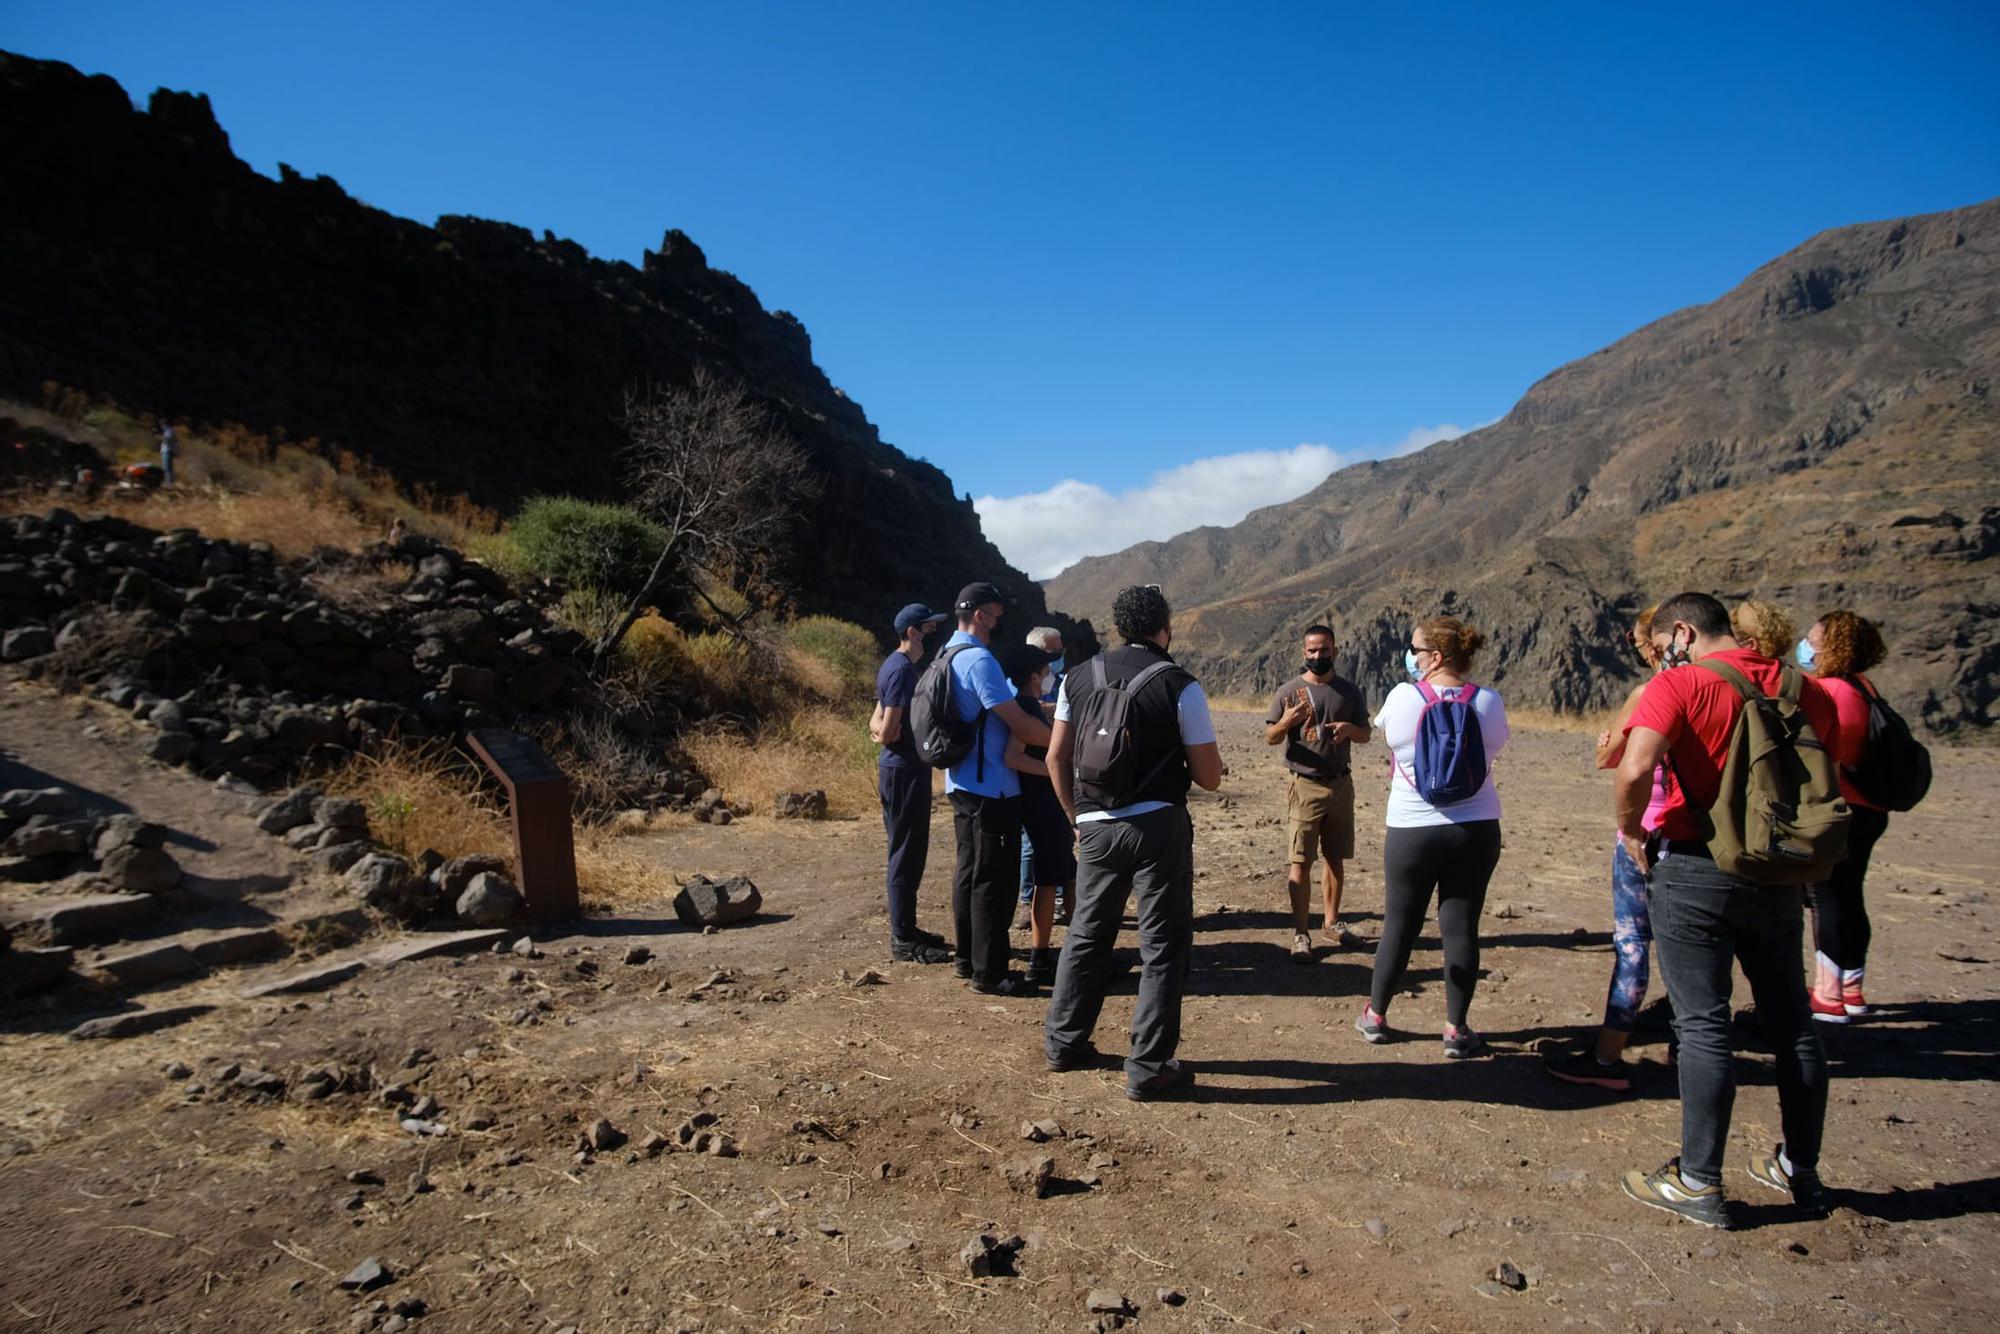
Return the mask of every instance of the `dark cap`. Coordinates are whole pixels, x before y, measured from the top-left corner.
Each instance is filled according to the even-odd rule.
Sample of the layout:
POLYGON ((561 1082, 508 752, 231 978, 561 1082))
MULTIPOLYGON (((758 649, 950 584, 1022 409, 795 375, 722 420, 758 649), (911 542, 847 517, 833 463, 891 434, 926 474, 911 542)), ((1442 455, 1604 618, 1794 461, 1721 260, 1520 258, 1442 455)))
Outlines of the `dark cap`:
POLYGON ((1055 660, 1056 656, 1037 646, 1025 643, 1012 646, 1003 652, 1004 671, 1009 680, 1015 680, 1028 672, 1042 669, 1055 660))
POLYGON ((913 602, 903 607, 897 614, 894 620, 894 629, 899 637, 905 634, 912 626, 923 625, 927 627, 947 619, 947 613, 931 611, 923 602, 913 602))
POLYGON ((991 603, 1011 606, 1011 600, 994 584, 982 581, 969 584, 960 590, 956 603, 956 610, 962 614, 991 603))

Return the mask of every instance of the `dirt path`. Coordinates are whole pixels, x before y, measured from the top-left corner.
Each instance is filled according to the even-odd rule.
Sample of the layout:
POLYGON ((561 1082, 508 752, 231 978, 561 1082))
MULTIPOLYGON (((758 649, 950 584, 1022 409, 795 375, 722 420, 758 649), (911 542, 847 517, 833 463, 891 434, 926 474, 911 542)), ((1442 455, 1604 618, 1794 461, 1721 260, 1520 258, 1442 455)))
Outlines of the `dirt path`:
MULTIPOLYGON (((66 1044, 33 1006, 3 1016, 0 1186, 0 1328, 384 1328, 646 1330, 1088 1328, 1088 1292, 1111 1288, 1134 1302, 1142 1329, 1406 1329, 1932 1328, 1987 1324, 2000 1235, 1991 1116, 2000 988, 1990 891, 2000 852, 1988 811, 2000 755, 1945 753, 1926 807, 1894 822, 1876 857, 1870 990, 1882 1017, 1826 1036, 1836 1078, 1824 1170, 1845 1205, 1829 1222, 1800 1221, 1741 1175, 1743 1157, 1778 1138, 1768 1058, 1746 1053, 1729 1160, 1743 1231, 1713 1234, 1630 1204, 1615 1178, 1675 1152, 1679 1117, 1661 1036, 1639 1049, 1649 1076, 1633 1098, 1598 1096, 1548 1080, 1531 1046, 1596 1023, 1609 970, 1607 794, 1580 736, 1529 732, 1504 758, 1507 846, 1488 906, 1484 981, 1472 1017, 1496 1048, 1490 1059, 1447 1065, 1433 1036, 1442 1007, 1435 937, 1425 937, 1394 1019, 1420 1036, 1371 1049, 1347 1028, 1367 982, 1365 949, 1299 968, 1284 958, 1282 779, 1249 714, 1222 720, 1229 800, 1198 799, 1198 931, 1182 1049, 1202 1081, 1189 1102, 1131 1104, 1116 1070, 1046 1074, 1039 1055, 1040 1002, 978 999, 942 969, 885 963, 876 825, 701 825, 651 839, 662 872, 750 872, 765 892, 767 919, 708 937, 681 930, 661 903, 541 944, 545 956, 439 959, 117 1044, 66 1044), (303 1075, 328 1063, 437 1099, 448 1135, 409 1135, 374 1092, 302 1099, 303 1075), (1025 1237, 1016 1277, 973 1278, 958 1253, 978 1232, 1025 1237), (636 1152, 704 1112, 740 1156, 636 1152), (1010 1187, 1000 1168, 1040 1154, 1054 1159, 1054 1191, 1039 1199, 1010 1187), (380 1257, 394 1281, 362 1297, 334 1285, 364 1257, 380 1257), (219 1077, 229 1063, 284 1076, 284 1098, 260 1096, 219 1077), (603 1116, 630 1142, 578 1160, 576 1137, 603 1116), (1525 1292, 1480 1287, 1503 1260, 1529 1276, 1525 1292), (1057 1123, 1047 1144, 1021 1138, 1032 1121, 1057 1123)), ((1365 774, 1352 907, 1378 908, 1382 786, 1365 774)), ((921 907, 926 926, 945 927, 950 828, 940 821, 921 907)), ((1131 1010, 1129 973, 1107 1007, 1099 1042, 1116 1051, 1131 1010)), ((56 718, 36 744, 66 754, 76 723, 56 718)))

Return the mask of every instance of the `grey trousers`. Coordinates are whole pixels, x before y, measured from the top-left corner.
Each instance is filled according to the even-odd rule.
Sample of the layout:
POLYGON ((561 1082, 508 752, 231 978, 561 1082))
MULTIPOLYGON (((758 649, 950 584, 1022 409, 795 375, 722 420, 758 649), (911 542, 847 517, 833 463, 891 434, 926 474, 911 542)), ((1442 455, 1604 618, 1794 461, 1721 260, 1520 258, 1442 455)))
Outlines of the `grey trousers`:
POLYGON ((1126 1073, 1134 1084, 1166 1071, 1177 1049, 1192 940, 1192 824, 1184 807, 1175 806, 1125 819, 1079 824, 1079 865, 1075 901, 1045 1021, 1045 1047, 1052 1061, 1076 1055, 1087 1046, 1099 1016, 1110 979, 1112 956, 1129 895, 1135 895, 1141 966, 1126 1073))

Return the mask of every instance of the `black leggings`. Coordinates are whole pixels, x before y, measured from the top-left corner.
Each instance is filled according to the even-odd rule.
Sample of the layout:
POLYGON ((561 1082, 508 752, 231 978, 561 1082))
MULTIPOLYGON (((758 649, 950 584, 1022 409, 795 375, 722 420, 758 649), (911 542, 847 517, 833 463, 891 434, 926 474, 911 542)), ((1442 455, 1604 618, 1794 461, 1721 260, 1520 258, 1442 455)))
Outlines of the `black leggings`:
POLYGON ((1435 890, 1445 963, 1446 1018, 1453 1025, 1464 1025, 1475 987, 1479 963, 1478 924, 1489 882, 1502 849, 1499 821, 1487 820, 1454 825, 1387 828, 1384 851, 1384 929, 1375 956, 1370 1005, 1378 1015, 1386 1015, 1391 996, 1400 986, 1435 890))
POLYGON ((1864 901, 1864 886, 1874 846, 1886 829, 1889 816, 1884 812, 1854 804, 1851 817, 1847 859, 1836 867, 1827 881, 1810 887, 1815 948, 1837 967, 1850 972, 1864 969, 1872 932, 1864 901))

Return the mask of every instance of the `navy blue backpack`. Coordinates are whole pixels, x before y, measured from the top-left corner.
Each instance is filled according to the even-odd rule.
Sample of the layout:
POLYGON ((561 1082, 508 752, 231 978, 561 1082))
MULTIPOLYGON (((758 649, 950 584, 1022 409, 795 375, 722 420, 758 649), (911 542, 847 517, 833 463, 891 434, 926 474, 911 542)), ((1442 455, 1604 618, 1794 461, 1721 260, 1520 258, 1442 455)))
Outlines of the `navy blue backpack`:
POLYGON ((1489 773, 1480 722, 1471 704, 1479 687, 1466 682, 1455 699, 1442 696, 1429 684, 1421 681, 1415 685, 1425 702, 1414 736, 1414 773, 1404 772, 1404 777, 1427 803, 1440 808, 1469 800, 1483 788, 1489 773))

